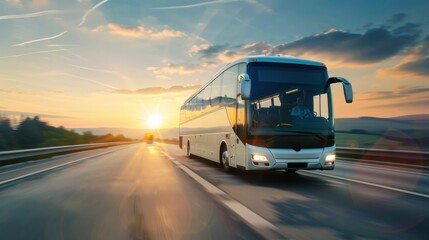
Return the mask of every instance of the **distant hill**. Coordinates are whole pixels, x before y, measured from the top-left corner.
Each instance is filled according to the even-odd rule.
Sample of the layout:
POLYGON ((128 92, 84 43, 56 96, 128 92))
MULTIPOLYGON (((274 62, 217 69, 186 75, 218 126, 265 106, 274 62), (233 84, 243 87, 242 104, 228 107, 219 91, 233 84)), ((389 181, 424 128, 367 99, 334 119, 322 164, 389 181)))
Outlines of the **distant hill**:
POLYGON ((364 117, 356 118, 345 118, 335 119, 336 131, 348 131, 360 129, 370 133, 380 134, 390 130, 407 131, 429 131, 429 114, 425 114, 423 115, 411 115, 389 118, 364 117))
MULTIPOLYGON (((110 134, 108 133, 115 135, 121 134, 129 138, 138 139, 143 139, 144 135, 152 130, 148 129, 144 129, 122 128, 74 128, 73 130, 78 133, 82 133, 88 131, 92 132, 95 135, 101 135, 110 134)), ((179 133, 179 129, 177 128, 172 128, 168 129, 162 129, 155 131, 154 132, 154 137, 156 138, 169 139, 174 138, 178 138, 179 133)))
POLYGON ((397 149, 420 151, 429 151, 429 114, 427 115, 412 115, 389 118, 381 118, 369 117, 351 118, 335 119, 336 130, 336 138, 337 146, 342 146, 368 148, 397 149))
POLYGON ((396 117, 395 117, 391 119, 405 120, 422 121, 429 121, 429 114, 422 114, 420 115, 408 115, 396 117))

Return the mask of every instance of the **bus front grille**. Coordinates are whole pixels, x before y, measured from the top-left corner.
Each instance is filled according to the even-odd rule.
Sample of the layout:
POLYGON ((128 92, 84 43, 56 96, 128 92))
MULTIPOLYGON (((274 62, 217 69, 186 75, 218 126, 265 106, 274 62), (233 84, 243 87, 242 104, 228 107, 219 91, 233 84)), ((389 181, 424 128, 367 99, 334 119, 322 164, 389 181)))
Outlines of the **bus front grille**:
POLYGON ((295 162, 297 163, 288 163, 287 167, 289 168, 300 169, 307 168, 307 163, 295 162))

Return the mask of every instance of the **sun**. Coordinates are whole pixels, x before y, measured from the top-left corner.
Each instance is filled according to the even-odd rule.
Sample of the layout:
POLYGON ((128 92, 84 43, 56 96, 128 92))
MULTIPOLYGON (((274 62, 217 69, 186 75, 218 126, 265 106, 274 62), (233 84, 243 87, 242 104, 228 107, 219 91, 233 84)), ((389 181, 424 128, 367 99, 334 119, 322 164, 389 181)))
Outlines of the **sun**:
POLYGON ((149 128, 154 129, 156 129, 160 127, 162 122, 162 119, 160 115, 159 114, 153 113, 154 114, 150 114, 147 120, 147 121, 149 128))

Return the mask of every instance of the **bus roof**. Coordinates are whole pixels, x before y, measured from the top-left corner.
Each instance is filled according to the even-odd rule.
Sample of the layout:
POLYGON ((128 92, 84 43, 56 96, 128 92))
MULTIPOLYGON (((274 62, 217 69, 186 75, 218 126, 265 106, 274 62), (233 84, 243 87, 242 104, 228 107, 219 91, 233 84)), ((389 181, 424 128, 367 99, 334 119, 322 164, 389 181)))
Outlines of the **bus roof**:
POLYGON ((238 63, 247 62, 245 63, 256 62, 272 62, 283 63, 300 64, 309 65, 320 66, 324 66, 326 65, 321 62, 299 58, 293 56, 287 55, 275 55, 271 56, 261 55, 258 55, 254 56, 248 56, 237 60, 227 65, 233 65, 238 63))

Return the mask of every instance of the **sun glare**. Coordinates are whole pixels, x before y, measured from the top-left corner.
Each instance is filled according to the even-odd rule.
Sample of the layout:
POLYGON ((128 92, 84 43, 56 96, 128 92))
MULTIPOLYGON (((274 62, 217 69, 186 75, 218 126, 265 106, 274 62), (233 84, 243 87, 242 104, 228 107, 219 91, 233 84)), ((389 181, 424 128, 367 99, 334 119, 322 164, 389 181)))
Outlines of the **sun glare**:
POLYGON ((162 120, 160 115, 158 114, 151 114, 148 118, 148 120, 147 120, 149 128, 154 129, 156 129, 160 127, 162 120))

